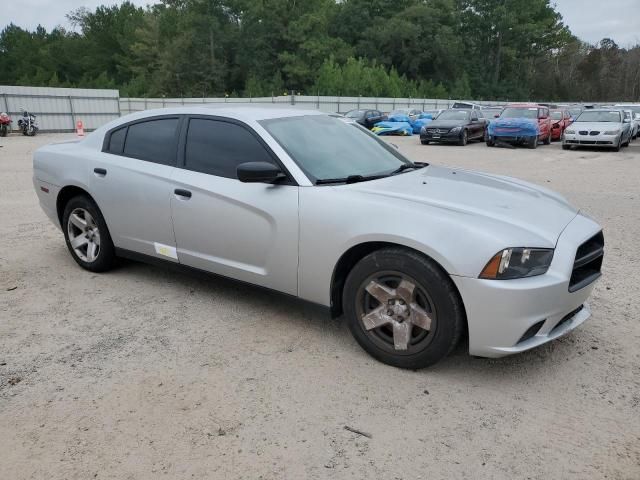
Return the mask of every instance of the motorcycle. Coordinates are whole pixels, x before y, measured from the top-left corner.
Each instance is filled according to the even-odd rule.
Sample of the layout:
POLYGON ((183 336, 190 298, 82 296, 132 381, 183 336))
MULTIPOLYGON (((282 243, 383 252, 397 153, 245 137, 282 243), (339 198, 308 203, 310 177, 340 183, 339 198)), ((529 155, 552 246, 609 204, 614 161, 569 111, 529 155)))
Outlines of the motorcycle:
POLYGON ((0 137, 6 137, 11 130, 11 125, 12 121, 10 116, 5 112, 1 112, 3 113, 0 113, 0 137))
POLYGON ((36 115, 30 113, 25 110, 22 110, 22 117, 18 121, 18 126, 22 131, 24 136, 35 136, 39 128, 36 121, 36 115))

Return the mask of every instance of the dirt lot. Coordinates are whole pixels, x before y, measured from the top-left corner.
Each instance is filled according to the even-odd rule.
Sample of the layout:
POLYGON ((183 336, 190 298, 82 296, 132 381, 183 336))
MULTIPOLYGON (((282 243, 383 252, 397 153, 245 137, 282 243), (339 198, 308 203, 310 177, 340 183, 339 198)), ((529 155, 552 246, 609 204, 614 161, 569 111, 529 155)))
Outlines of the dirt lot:
POLYGON ((413 159, 517 176, 558 190, 604 224, 607 246, 604 274, 592 297, 593 317, 583 327, 556 342, 519 356, 498 360, 470 358, 462 345, 451 357, 427 371, 402 371, 378 363, 362 352, 341 322, 330 320, 320 309, 289 299, 216 279, 195 276, 130 262, 110 274, 96 275, 79 269, 68 254, 62 236, 40 210, 31 183, 31 152, 40 145, 71 137, 63 135, 41 135, 33 139, 15 135, 0 141, 0 452, 0 479, 155 479, 159 478, 268 479, 336 478, 405 479, 640 479, 640 310, 637 298, 640 275, 640 142, 619 153, 591 151, 563 152, 558 144, 533 150, 490 149, 483 145, 422 147, 416 137, 392 139, 413 159), (371 439, 344 430, 346 425, 371 434, 371 439))

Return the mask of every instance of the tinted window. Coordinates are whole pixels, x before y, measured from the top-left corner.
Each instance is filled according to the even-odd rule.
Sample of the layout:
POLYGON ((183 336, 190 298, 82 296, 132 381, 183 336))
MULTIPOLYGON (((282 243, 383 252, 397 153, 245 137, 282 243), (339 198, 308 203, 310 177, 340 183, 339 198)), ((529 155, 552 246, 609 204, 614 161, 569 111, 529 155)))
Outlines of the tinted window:
POLYGON ((262 162, 275 163, 270 155, 253 134, 244 127, 234 124, 221 121, 202 119, 191 119, 188 128, 185 158, 185 165, 188 169, 213 175, 229 178, 237 178, 236 168, 239 164, 247 162, 262 162))
POLYGON ((108 152, 116 154, 121 154, 123 150, 127 129, 126 127, 117 130, 111 133, 109 141, 108 152))
POLYGON ((179 120, 177 118, 153 120, 129 125, 124 148, 124 154, 136 158, 166 165, 174 165, 177 147, 176 138, 176 133, 179 120))

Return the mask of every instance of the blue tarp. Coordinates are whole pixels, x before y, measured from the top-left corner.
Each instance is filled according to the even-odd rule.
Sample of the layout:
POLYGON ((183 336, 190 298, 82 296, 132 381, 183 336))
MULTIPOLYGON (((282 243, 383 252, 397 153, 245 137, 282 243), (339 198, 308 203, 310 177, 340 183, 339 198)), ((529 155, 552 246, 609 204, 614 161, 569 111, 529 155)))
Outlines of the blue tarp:
POLYGON ((433 121, 432 117, 430 115, 428 116, 424 116, 424 119, 421 114, 420 118, 419 118, 412 122, 411 123, 413 129, 413 133, 415 134, 419 134, 421 130, 422 127, 428 124, 433 121))
POLYGON ((391 122, 403 122, 410 123, 411 121, 409 117, 405 114, 396 114, 388 117, 388 121, 391 122))
POLYGON ((488 128, 488 135, 492 137, 531 137, 539 135, 539 128, 538 123, 536 120, 525 118, 498 118, 490 121, 488 128))
POLYGON ((412 135, 413 131, 412 125, 408 122, 390 121, 377 122, 372 130, 375 134, 380 135, 397 135, 408 136, 412 135))

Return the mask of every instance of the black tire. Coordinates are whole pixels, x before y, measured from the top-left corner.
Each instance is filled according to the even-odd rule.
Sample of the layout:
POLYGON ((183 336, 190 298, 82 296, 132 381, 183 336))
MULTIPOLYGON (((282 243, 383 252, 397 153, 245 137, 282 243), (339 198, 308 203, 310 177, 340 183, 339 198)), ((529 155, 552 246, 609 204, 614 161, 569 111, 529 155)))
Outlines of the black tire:
POLYGON ((550 145, 552 141, 552 134, 551 129, 549 129, 549 133, 547 137, 545 139, 543 143, 545 144, 543 145, 550 145))
POLYGON ((536 136, 532 137, 531 136, 527 144, 528 148, 532 149, 536 149, 538 145, 538 137, 536 136))
POLYGON ((386 248, 367 255, 353 268, 346 279, 343 295, 343 307, 349 329, 362 348, 379 361, 399 368, 418 369, 434 364, 449 354, 458 342, 465 324, 465 315, 462 301, 451 279, 435 262, 416 252, 400 248, 386 248), (395 349, 393 329, 389 323, 376 328, 367 329, 362 321, 364 314, 381 307, 387 308, 365 289, 372 281, 387 282, 386 287, 395 289, 399 282, 396 278, 403 278, 415 283, 411 312, 416 304, 431 317, 429 330, 413 324, 410 320, 412 314, 407 318, 411 334, 406 350, 395 349))
POLYGON ((115 249, 105 221, 98 207, 92 199, 84 195, 79 195, 69 200, 65 206, 62 221, 62 227, 68 249, 75 261, 84 269, 94 272, 102 272, 112 269, 116 262, 115 249), (71 245, 69 230, 69 219, 72 213, 78 209, 87 211, 91 216, 95 222, 99 233, 99 248, 95 260, 91 261, 87 261, 81 258, 71 245))
POLYGON ((468 131, 465 129, 463 129, 460 139, 458 142, 458 145, 461 146, 466 146, 468 142, 468 131))
POLYGON ((421 144, 424 145, 428 145, 431 143, 427 140, 421 140, 421 144))
POLYGON ((6 137, 8 134, 8 127, 5 125, 4 125, 0 127, 0 137, 6 137))
POLYGON ((612 148, 614 152, 619 152, 621 150, 622 142, 622 137, 621 137, 617 146, 612 148))
POLYGON ((563 150, 569 150, 571 149, 571 145, 563 144, 562 147, 563 150))
POLYGON ((486 145, 489 147, 491 147, 495 146, 495 142, 493 138, 489 136, 487 136, 486 141, 486 145))

